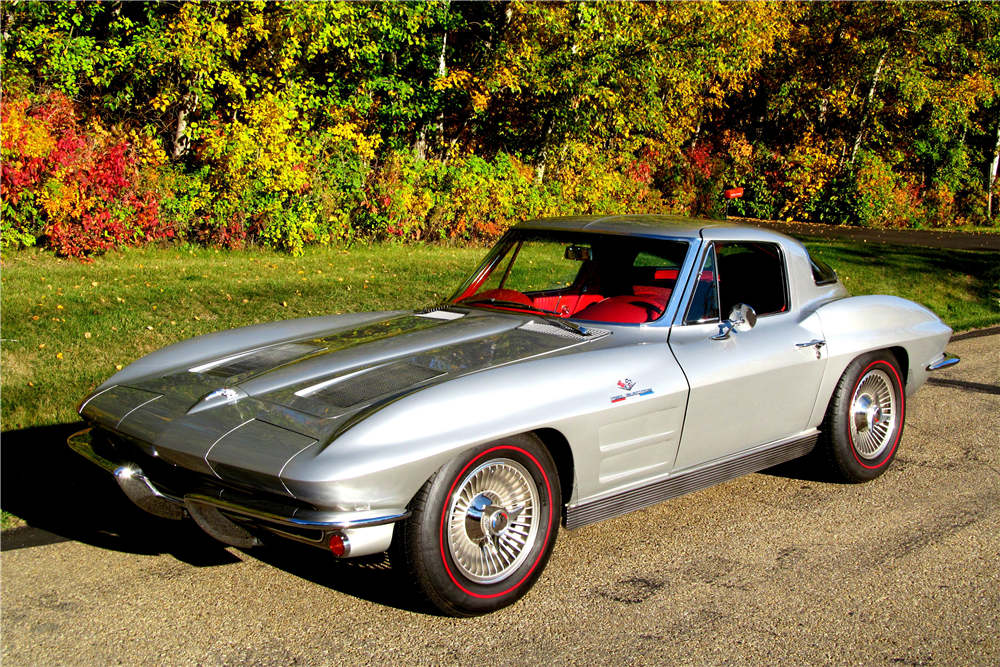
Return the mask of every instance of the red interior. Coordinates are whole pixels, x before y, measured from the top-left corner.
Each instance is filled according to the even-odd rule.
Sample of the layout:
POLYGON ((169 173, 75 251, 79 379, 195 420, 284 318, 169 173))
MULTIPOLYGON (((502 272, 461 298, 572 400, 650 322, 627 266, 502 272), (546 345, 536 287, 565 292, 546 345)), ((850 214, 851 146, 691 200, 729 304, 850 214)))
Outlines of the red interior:
MULTIPOLYGON (((572 287, 565 290, 526 294, 511 289, 492 289, 476 294, 467 294, 477 286, 471 286, 461 298, 478 299, 493 299, 535 307, 565 317, 572 317, 593 321, 615 323, 642 323, 656 320, 663 315, 678 276, 678 270, 649 267, 633 267, 631 275, 624 275, 625 284, 620 280, 613 284, 602 283, 585 277, 572 287), (608 292, 613 294, 609 297, 603 296, 608 292)), ((700 278, 709 280, 713 279, 713 273, 707 270, 700 278)))

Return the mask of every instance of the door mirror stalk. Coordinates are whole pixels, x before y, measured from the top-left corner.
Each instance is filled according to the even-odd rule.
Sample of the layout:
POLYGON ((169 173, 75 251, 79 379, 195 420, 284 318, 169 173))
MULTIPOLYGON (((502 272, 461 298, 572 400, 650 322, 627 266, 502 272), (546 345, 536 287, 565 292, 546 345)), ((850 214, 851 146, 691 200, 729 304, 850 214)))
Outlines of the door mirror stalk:
POLYGON ((722 322, 720 326, 720 334, 710 337, 711 340, 724 340, 730 338, 730 333, 734 330, 738 332, 745 332, 750 330, 756 325, 757 315, 753 308, 746 304, 742 303, 733 306, 728 319, 722 322))

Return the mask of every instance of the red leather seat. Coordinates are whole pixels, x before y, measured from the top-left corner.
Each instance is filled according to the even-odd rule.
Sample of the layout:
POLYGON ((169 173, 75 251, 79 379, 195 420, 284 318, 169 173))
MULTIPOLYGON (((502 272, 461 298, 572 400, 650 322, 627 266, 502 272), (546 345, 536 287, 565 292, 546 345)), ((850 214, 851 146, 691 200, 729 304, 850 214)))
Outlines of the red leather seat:
POLYGON ((666 304, 666 299, 662 299, 653 295, 623 295, 609 298, 585 308, 574 315, 575 318, 594 321, 618 323, 641 323, 654 320, 662 315, 666 304))

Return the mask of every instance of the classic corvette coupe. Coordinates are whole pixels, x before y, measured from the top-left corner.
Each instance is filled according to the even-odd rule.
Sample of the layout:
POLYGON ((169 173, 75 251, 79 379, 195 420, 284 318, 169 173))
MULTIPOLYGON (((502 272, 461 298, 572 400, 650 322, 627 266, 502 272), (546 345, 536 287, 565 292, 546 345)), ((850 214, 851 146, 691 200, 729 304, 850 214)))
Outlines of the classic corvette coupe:
POLYGON ((118 372, 82 402, 78 410, 90 427, 69 438, 71 448, 112 473, 129 499, 152 514, 173 519, 191 518, 212 537, 245 549, 277 536, 319 546, 342 558, 388 551, 428 600, 444 613, 461 616, 487 613, 514 603, 537 581, 552 551, 560 523, 571 530, 810 454, 846 482, 866 482, 884 473, 897 453, 908 399, 934 370, 959 362, 944 351, 952 330, 919 304, 889 296, 850 297, 834 271, 792 238, 746 225, 658 215, 538 219, 512 227, 448 301, 421 310, 326 316, 254 325, 197 337, 154 352, 118 372))

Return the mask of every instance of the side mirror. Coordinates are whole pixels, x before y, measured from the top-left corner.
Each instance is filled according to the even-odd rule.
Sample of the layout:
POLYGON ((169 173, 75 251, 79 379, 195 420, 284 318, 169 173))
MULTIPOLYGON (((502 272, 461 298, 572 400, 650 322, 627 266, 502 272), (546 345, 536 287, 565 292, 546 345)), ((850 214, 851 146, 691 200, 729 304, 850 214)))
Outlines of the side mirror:
POLYGON ((592 260, 592 251, 590 248, 574 245, 566 247, 564 258, 568 260, 579 261, 588 261, 592 260))
POLYGON ((746 304, 741 303, 733 306, 728 319, 721 323, 722 329, 718 335, 710 337, 711 340, 724 340, 730 338, 730 332, 734 330, 738 332, 746 332, 750 330, 755 326, 757 319, 756 313, 753 308, 746 304))

